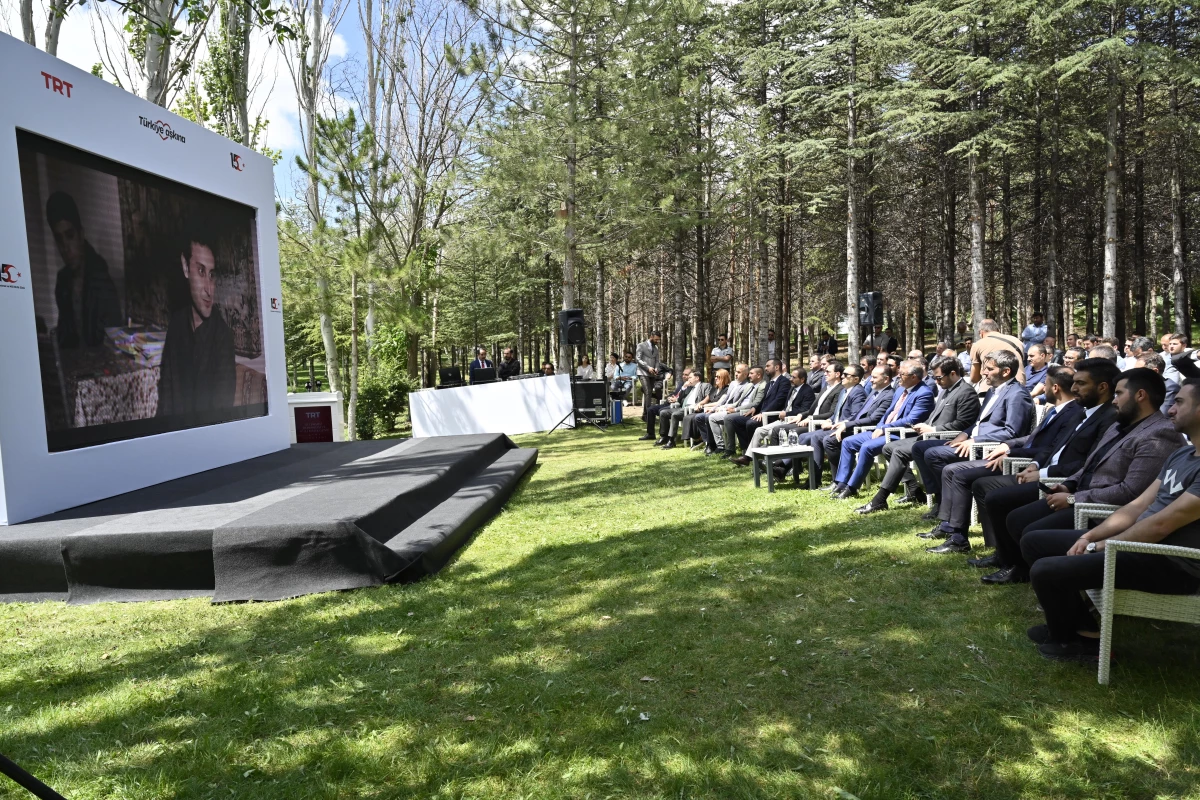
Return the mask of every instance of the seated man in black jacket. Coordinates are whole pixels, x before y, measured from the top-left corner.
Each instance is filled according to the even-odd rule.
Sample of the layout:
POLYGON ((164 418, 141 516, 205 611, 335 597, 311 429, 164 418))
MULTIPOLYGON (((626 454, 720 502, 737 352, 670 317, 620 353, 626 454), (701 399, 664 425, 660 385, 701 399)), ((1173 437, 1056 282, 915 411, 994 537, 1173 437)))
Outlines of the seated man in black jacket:
MULTIPOLYGON (((945 493, 940 525, 928 534, 929 538, 945 537, 948 541, 930 552, 966 552, 970 549, 966 535, 975 484, 979 484, 979 497, 998 491, 994 509, 1029 502, 1037 498, 1039 469, 1045 469, 1041 476, 1065 477, 1079 468, 1095 441, 1117 416, 1111 402, 1116 382, 1116 366, 1104 360, 1085 361, 1073 374, 1066 367, 1051 367, 1047 372, 1047 395, 1054 403, 1039 426, 1027 436, 1007 441, 984 462, 972 461, 956 465, 943 476, 942 486, 945 493), (1034 459, 1024 479, 997 474, 1005 454, 1034 459), (1070 389, 1064 388, 1069 378, 1070 389)), ((984 523, 985 543, 993 544, 996 536, 984 506, 980 511, 981 519, 989 519, 984 523)))
MULTIPOLYGON (((806 382, 806 372, 801 368, 792 369, 790 381, 791 387, 780 417, 776 420, 768 423, 763 421, 760 414, 744 427, 750 443, 742 441, 744 454, 733 461, 740 466, 748 466, 751 462, 751 457, 755 448, 770 446, 775 443, 775 435, 780 431, 786 433, 797 429, 796 424, 786 422, 790 418, 802 417, 812 409, 816 402, 815 392, 806 382)), ((738 436, 740 441, 743 434, 739 431, 738 436)))
POLYGON ((762 423, 762 412, 774 412, 783 410, 791 391, 791 384, 780 360, 772 358, 766 362, 765 375, 767 386, 758 403, 743 414, 732 414, 725 417, 723 424, 723 435, 727 456, 732 458, 737 444, 741 445, 744 450, 749 447, 750 436, 762 423))

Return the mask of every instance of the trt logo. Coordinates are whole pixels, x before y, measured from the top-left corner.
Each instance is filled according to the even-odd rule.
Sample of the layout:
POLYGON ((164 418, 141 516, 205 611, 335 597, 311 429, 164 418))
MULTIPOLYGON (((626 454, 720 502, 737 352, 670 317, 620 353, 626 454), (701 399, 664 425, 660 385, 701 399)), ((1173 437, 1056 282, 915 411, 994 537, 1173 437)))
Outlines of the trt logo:
POLYGON ((15 266, 10 264, 0 264, 0 283, 15 284, 22 274, 17 272, 15 266))
POLYGON ((45 88, 52 91, 70 98, 71 94, 72 84, 55 77, 44 71, 40 73, 44 77, 45 83, 45 88))
POLYGON ((230 155, 232 168, 240 172, 244 170, 245 164, 237 154, 231 153, 230 155))

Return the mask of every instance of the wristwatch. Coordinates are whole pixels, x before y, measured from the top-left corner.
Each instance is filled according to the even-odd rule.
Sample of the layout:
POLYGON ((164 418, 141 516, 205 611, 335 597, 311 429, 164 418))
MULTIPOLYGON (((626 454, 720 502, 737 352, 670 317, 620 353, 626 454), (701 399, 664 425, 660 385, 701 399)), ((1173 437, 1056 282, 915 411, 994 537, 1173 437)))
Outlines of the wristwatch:
POLYGON ((1097 547, 1096 542, 1089 541, 1085 548, 1085 553, 1094 553, 1097 547))
POLYGON ((1068 494, 1067 501, 1068 505, 1074 505, 1076 501, 1074 494, 1068 494))

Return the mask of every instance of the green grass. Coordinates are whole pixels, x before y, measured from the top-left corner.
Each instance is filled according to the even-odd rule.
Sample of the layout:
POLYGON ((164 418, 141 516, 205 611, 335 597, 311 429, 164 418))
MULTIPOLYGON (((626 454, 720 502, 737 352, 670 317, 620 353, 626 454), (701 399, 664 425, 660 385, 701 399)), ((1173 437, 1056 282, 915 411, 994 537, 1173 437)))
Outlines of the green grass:
MULTIPOLYGON (((1196 628, 1120 619, 1112 687, 1099 687, 1093 669, 1043 662, 1023 633, 1039 619, 1029 587, 983 587, 963 559, 922 553, 917 509, 855 519, 851 502, 833 502, 805 491, 753 489, 746 471, 678 450, 664 453, 635 441, 633 424, 607 435, 591 430, 521 438, 541 450, 540 465, 503 511, 441 576, 413 585, 316 596, 280 603, 212 606, 202 601, 73 607, 54 604, 0 605, 0 748, 72 798, 818 798, 1200 797, 1200 690, 1196 628)), ((23 797, 13 784, 0 784, 0 798, 23 797)))

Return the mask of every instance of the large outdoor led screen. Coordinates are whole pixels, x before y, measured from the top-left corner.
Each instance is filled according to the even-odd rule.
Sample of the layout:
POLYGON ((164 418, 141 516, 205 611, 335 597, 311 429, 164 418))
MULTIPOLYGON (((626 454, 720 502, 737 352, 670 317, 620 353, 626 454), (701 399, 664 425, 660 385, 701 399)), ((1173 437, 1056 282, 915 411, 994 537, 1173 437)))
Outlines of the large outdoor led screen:
POLYGON ((260 416, 267 414, 267 387, 255 209, 24 131, 16 132, 48 449, 55 452, 260 416))

